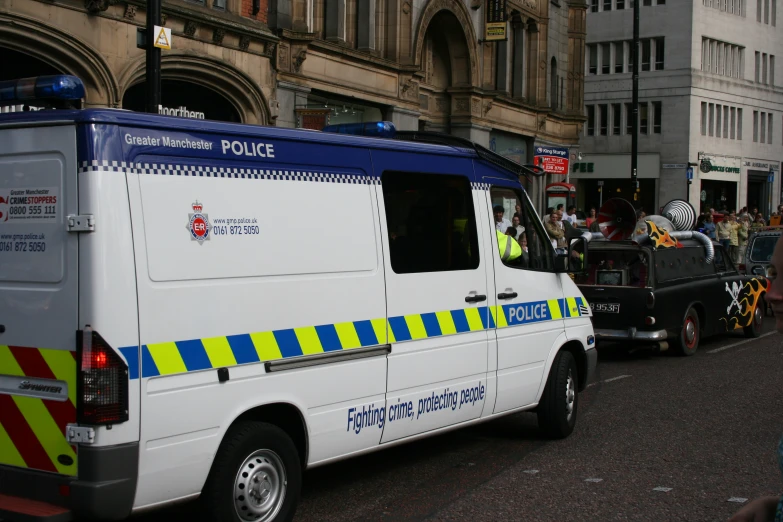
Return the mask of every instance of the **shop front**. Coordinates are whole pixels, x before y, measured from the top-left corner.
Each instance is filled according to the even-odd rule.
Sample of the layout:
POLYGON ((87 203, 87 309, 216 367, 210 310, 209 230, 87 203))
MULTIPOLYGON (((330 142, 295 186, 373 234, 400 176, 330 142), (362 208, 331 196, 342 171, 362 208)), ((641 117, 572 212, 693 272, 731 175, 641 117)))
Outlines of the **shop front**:
POLYGON ((734 210, 738 210, 740 199, 739 191, 741 175, 741 158, 709 153, 699 153, 698 158, 698 180, 693 181, 699 184, 699 194, 698 205, 694 205, 698 213, 706 213, 712 209, 717 212, 723 213, 734 210))
POLYGON ((595 154, 582 152, 582 160, 571 162, 570 169, 570 180, 576 187, 578 209, 588 214, 591 208, 599 210, 603 203, 612 198, 621 198, 630 202, 638 210, 642 210, 649 214, 658 213, 658 183, 660 176, 660 160, 658 154, 638 154, 637 175, 639 183, 639 191, 632 190, 631 181, 631 154, 595 154))
MULTIPOLYGON (((161 83, 161 103, 157 110, 159 114, 198 119, 204 119, 228 122, 241 122, 240 114, 230 101, 210 88, 191 82, 163 79, 161 83)), ((130 87, 125 93, 122 103, 123 109, 141 112, 146 112, 146 84, 142 82, 130 87)))
POLYGON ((378 105, 351 98, 341 96, 324 91, 312 90, 298 97, 295 106, 295 127, 317 130, 321 130, 328 125, 371 122, 384 120, 383 107, 378 105))
POLYGON ((767 219, 777 207, 781 200, 779 196, 780 190, 780 162, 767 160, 746 159, 741 163, 746 179, 746 201, 749 209, 757 208, 767 219))

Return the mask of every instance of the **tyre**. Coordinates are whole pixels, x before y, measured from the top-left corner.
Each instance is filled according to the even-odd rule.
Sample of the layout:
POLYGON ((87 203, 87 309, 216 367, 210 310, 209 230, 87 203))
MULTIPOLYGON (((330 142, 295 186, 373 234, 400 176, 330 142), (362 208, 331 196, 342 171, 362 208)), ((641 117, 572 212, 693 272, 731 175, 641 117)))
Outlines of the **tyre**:
POLYGON ((574 358, 570 352, 565 350, 559 352, 555 358, 545 387, 542 399, 537 409, 538 422, 540 430, 549 438, 564 438, 571 434, 576 424, 578 401, 578 375, 574 358))
POLYGON ((700 326, 698 314, 694 308, 689 308, 684 320, 682 328, 679 337, 679 347, 678 354, 685 356, 691 356, 695 354, 698 348, 700 337, 700 326))
POLYGON ((752 313, 753 313, 752 317, 751 324, 744 328, 744 333, 747 338, 756 338, 761 335, 766 306, 763 296, 759 296, 758 301, 752 313))
POLYGON ((292 440, 285 432, 276 426, 260 422, 242 422, 231 428, 225 437, 217 453, 201 497, 210 516, 205 519, 217 522, 279 522, 292 520, 299 500, 302 477, 302 470, 298 453, 292 440))

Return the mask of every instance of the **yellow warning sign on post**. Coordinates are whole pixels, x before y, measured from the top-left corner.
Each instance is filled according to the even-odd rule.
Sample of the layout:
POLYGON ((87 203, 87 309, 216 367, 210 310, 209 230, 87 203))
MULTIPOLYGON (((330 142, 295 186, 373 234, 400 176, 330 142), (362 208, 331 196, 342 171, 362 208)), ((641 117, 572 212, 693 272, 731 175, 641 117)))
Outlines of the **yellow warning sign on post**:
POLYGON ((171 29, 160 26, 154 25, 154 41, 153 43, 154 47, 164 49, 171 50, 171 29))

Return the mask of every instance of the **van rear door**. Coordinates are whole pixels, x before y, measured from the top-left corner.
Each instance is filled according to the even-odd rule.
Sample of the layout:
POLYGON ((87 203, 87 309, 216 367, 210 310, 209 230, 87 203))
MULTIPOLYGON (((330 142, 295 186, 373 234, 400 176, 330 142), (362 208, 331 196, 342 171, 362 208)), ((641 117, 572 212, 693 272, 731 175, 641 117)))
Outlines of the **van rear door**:
POLYGON ((77 455, 65 437, 66 424, 76 422, 76 335, 78 316, 78 238, 67 231, 67 214, 78 214, 76 166, 76 131, 74 125, 54 125, 38 127, 16 128, 0 127, 0 466, 10 466, 75 476, 77 472, 77 455))

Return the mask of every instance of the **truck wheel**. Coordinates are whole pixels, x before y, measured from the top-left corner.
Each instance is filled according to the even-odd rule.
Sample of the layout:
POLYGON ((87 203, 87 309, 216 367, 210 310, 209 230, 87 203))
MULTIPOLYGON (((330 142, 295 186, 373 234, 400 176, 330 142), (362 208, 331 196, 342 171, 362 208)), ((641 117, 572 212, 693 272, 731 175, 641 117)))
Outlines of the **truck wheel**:
POLYGON ((744 328, 744 333, 747 338, 756 338, 760 336, 762 331, 763 322, 766 306, 763 296, 759 296, 758 300, 754 309, 751 324, 744 328))
POLYGON ((542 399, 537 409, 538 423, 542 432, 549 438, 564 438, 571 434, 576 424, 578 401, 578 375, 574 358, 569 351, 563 350, 558 353, 553 363, 544 391, 542 399))
POLYGON ((690 356, 695 354, 698 348, 700 333, 700 327, 698 314, 694 308, 689 308, 684 320, 681 332, 679 338, 679 355, 690 356))
POLYGON ((217 453, 203 492, 202 497, 211 516, 207 519, 219 522, 279 522, 292 520, 298 503, 302 477, 300 461, 295 445, 287 434, 277 426, 260 422, 242 422, 229 430, 217 453))

